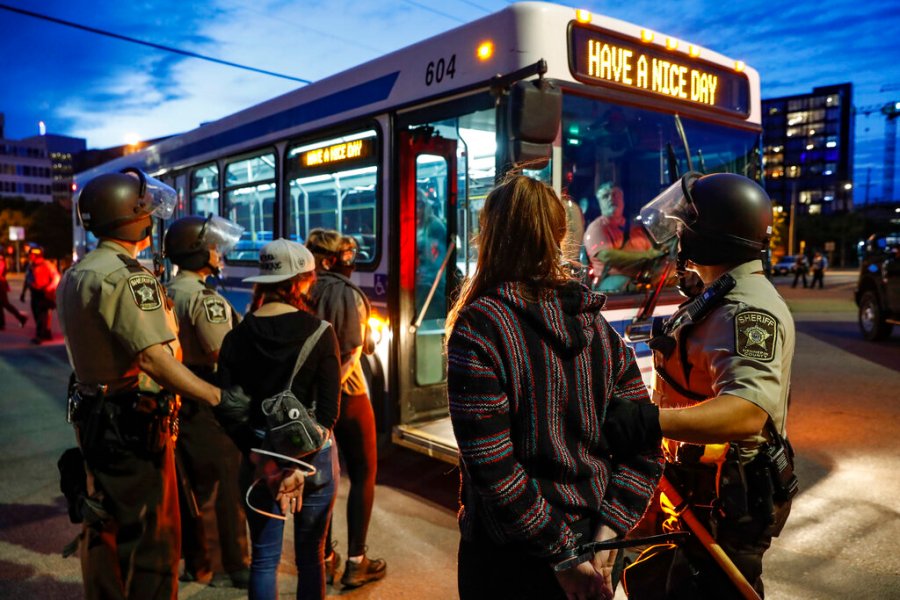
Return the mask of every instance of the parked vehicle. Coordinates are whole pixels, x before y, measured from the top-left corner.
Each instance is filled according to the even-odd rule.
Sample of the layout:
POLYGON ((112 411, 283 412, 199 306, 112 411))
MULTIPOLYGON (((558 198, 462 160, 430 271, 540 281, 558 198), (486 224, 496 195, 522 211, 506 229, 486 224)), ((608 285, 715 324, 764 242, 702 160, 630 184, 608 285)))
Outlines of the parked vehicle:
POLYGON ((871 236, 864 245, 861 260, 861 267, 855 295, 855 299, 859 308, 858 319, 860 330, 866 339, 872 341, 884 339, 890 335, 895 324, 900 324, 900 233, 881 236, 871 236))
POLYGON ((779 258, 772 267, 772 271, 773 275, 787 275, 794 272, 797 260, 797 255, 786 255, 779 258))

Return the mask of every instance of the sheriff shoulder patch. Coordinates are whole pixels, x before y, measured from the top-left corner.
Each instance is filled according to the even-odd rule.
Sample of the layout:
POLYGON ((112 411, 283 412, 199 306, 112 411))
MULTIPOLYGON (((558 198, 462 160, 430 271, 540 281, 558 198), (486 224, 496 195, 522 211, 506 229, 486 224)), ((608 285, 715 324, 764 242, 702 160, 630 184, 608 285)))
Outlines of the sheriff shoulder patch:
POLYGON ((737 314, 735 318, 735 339, 736 351, 738 355, 766 362, 770 361, 774 358, 777 339, 778 321, 769 313, 757 310, 746 310, 737 314))
POLYGON ((213 296, 203 297, 202 303, 204 307, 207 320, 211 323, 215 324, 228 322, 228 314, 226 304, 221 298, 213 296))
POLYGON ((136 274, 128 278, 128 285, 133 298, 139 308, 145 311, 150 311, 158 309, 162 306, 162 302, 158 284, 155 278, 148 274, 136 274))

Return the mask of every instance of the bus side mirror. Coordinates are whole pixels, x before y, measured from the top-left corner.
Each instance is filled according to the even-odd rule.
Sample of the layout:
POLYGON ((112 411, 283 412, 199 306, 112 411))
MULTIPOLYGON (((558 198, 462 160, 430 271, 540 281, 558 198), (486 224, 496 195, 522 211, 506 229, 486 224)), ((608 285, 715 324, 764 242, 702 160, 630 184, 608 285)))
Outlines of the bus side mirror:
POLYGON ((553 142, 556 138, 561 124, 562 108, 562 94, 560 88, 553 81, 542 78, 537 80, 518 81, 511 86, 508 104, 508 133, 510 158, 512 163, 528 163, 529 169, 541 169, 545 167, 551 155, 553 142))

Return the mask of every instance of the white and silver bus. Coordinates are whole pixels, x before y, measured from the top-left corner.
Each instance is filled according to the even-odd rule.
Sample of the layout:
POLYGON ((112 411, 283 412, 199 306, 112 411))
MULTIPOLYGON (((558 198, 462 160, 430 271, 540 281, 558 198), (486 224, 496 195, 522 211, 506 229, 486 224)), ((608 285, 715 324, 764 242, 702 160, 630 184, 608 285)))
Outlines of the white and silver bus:
MULTIPOLYGON (((689 169, 760 176, 760 89, 757 71, 715 52, 621 20, 553 4, 523 1, 488 16, 76 175, 76 191, 98 174, 135 166, 172 185, 179 192, 178 214, 220 214, 245 226, 243 239, 227 258, 226 287, 235 306, 246 307, 250 290, 239 281, 254 272, 258 249, 278 236, 303 241, 313 227, 333 228, 356 238, 360 246, 355 279, 372 300, 378 345, 366 365, 379 431, 397 443, 455 462, 456 447, 449 421, 446 395, 445 320, 453 292, 476 264, 472 240, 485 194, 511 164, 525 158, 550 157, 528 174, 545 180, 569 200, 574 257, 593 267, 585 280, 608 295, 605 317, 621 331, 634 318, 659 274, 656 261, 642 259, 614 267, 596 260, 596 238, 602 230, 612 250, 647 249, 634 220, 640 207, 689 169)), ((76 226, 75 256, 82 256, 96 241, 76 226)), ((680 299, 673 290, 664 291, 656 313, 671 312, 680 299)), ((635 348, 644 371, 649 372, 649 351, 641 343, 635 348)))

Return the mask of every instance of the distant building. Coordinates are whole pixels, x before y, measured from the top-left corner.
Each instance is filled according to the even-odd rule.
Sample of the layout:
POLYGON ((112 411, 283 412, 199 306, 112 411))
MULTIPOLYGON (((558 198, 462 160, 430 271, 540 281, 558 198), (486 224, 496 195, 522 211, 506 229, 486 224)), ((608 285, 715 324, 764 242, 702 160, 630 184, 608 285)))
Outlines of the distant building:
POLYGON ((814 88, 812 93, 762 100, 765 186, 775 205, 779 205, 788 213, 794 200, 797 214, 829 214, 853 210, 853 154, 852 83, 814 88))
POLYGON ((52 202, 68 205, 71 197, 71 186, 75 157, 86 149, 86 139, 50 134, 30 137, 20 140, 4 139, 0 128, 0 196, 21 197, 29 201, 52 202))

